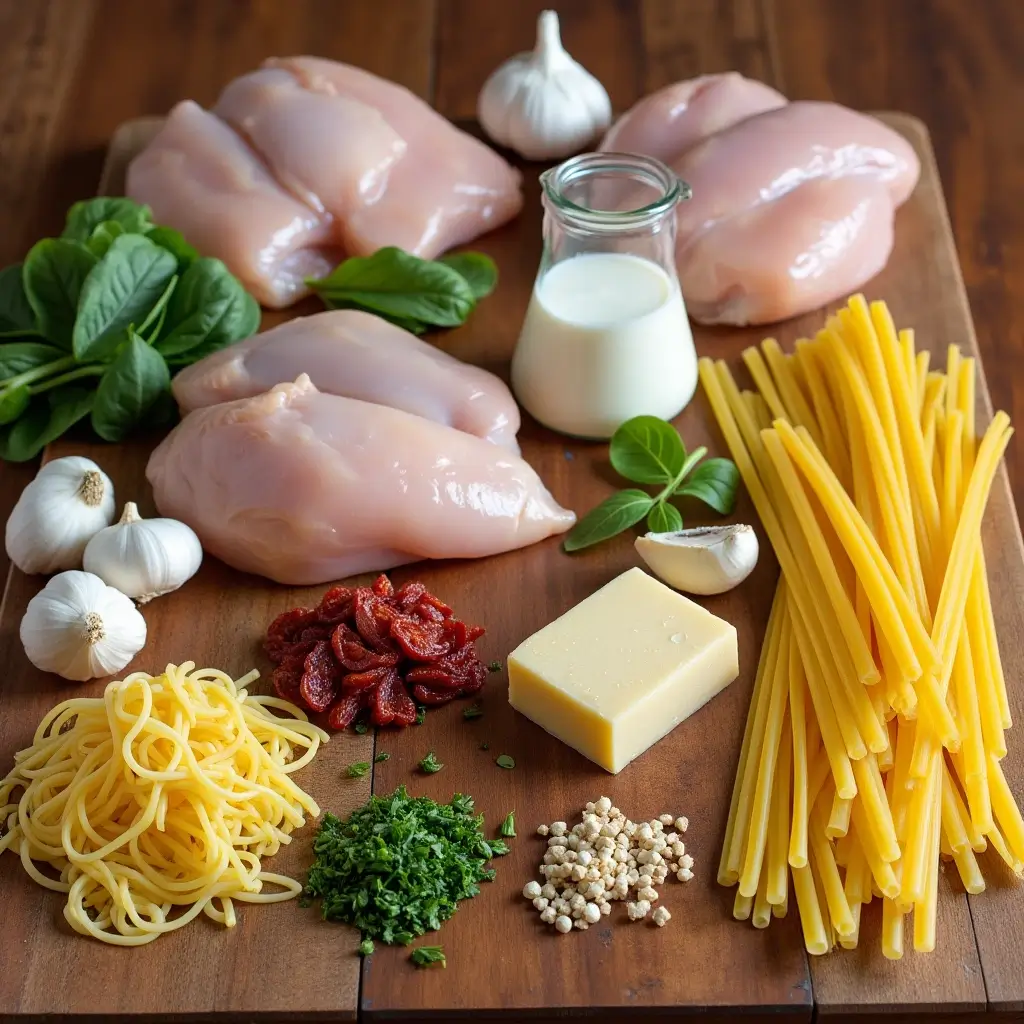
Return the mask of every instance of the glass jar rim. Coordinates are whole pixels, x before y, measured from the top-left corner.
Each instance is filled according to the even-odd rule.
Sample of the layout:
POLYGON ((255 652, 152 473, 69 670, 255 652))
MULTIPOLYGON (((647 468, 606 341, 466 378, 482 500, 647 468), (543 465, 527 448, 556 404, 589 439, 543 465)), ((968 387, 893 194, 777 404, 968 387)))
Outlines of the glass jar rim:
POLYGON ((664 163, 652 157, 635 154, 608 151, 580 154, 540 174, 544 198, 561 214, 581 223, 623 229, 649 224, 667 214, 680 202, 691 199, 692 188, 664 163), (649 203, 631 210, 598 210, 575 202, 567 197, 564 190, 571 185, 596 174, 620 173, 655 187, 662 193, 649 203))

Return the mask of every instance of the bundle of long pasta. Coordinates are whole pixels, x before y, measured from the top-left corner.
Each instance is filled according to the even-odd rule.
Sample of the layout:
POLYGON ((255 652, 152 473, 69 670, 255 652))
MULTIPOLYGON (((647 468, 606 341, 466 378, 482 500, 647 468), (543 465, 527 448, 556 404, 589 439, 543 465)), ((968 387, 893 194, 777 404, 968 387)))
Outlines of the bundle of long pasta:
POLYGON ((1005 414, 997 413, 979 443, 975 435, 975 363, 950 346, 945 373, 929 371, 929 352, 916 352, 913 332, 896 330, 886 305, 856 296, 818 334, 786 355, 773 338, 743 354, 758 392, 739 391, 725 362, 700 361, 704 389, 782 567, 746 724, 718 878, 723 885, 739 885, 733 913, 760 928, 787 912, 790 875, 809 953, 858 943, 861 908, 876 896, 882 899, 882 951, 890 959, 903 955, 903 918, 912 912, 914 949, 934 949, 939 858, 953 859, 967 892, 978 893, 986 886, 975 855, 990 847, 1019 875, 1024 871, 1024 823, 1001 767, 1010 719, 980 536, 981 519, 1000 459, 1012 432, 1005 414))
POLYGON ((31 746, 15 754, 16 766, 0 784, 0 852, 9 849, 19 854, 25 871, 42 886, 67 894, 64 916, 74 930, 116 945, 141 945, 188 923, 201 912, 230 928, 236 922, 233 900, 256 903, 291 899, 302 890, 295 880, 262 870, 261 857, 274 855, 308 816, 319 815, 317 804, 288 777, 311 761, 327 734, 307 721, 302 711, 277 698, 249 695, 244 687, 258 676, 254 673, 236 682, 221 672, 184 663, 155 678, 139 671, 108 685, 102 698, 75 698, 54 707, 39 724, 31 746), (274 707, 292 717, 273 715, 274 707))

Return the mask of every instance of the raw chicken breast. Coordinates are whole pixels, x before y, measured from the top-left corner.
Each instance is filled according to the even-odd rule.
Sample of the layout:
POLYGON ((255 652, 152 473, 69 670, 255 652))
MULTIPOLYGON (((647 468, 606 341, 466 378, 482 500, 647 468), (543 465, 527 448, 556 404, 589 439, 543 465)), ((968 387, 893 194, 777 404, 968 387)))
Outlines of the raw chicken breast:
POLYGON ((836 180, 818 179, 805 183, 774 201, 754 206, 717 224, 712 230, 698 235, 678 255, 678 268, 690 314, 703 323, 747 324, 772 322, 820 306, 850 293, 885 267, 893 242, 893 202, 886 185, 853 176, 836 180))
POLYGON ((152 143, 128 167, 127 194, 152 207, 157 221, 179 229, 203 254, 219 256, 265 306, 286 307, 309 292, 303 278, 322 275, 346 255, 366 255, 391 244, 429 258, 498 226, 517 214, 522 203, 519 174, 487 146, 459 130, 406 89, 355 68, 323 59, 300 57, 268 61, 263 68, 237 79, 225 89, 211 116, 192 103, 178 105, 152 143))
POLYGON ((708 136, 754 115, 783 106, 788 102, 784 96, 763 83, 746 78, 736 72, 704 76, 672 84, 644 97, 614 123, 599 146, 599 150, 644 154, 668 163, 708 136))
POLYGON ((920 164, 909 142, 876 119, 835 104, 815 102, 796 102, 745 120, 705 140, 673 162, 674 170, 693 187, 693 199, 680 205, 677 220, 679 249, 686 247, 697 232, 704 231, 728 217, 776 199, 811 179, 853 176, 886 184, 896 206, 906 200, 916 183, 920 164))
POLYGON ((308 291, 303 280, 308 276, 324 276, 343 256, 336 244, 332 216, 314 210, 281 188, 255 153, 225 123, 189 100, 175 106, 154 141, 128 166, 126 194, 151 206, 156 222, 178 228, 202 254, 221 259, 262 304, 270 306, 285 306, 308 291))
POLYGON ((259 395, 304 373, 319 391, 400 409, 518 451, 515 437, 520 425, 519 410, 507 386, 494 375, 456 359, 410 333, 378 317, 357 310, 336 310, 290 321, 213 354, 179 372, 171 387, 184 414, 197 408, 259 395))
POLYGON ((377 201, 356 209, 345 219, 346 243, 350 255, 364 255, 393 244, 429 259, 459 244, 463 244, 511 219, 521 210, 520 175, 488 146, 458 129, 409 90, 353 66, 316 57, 272 58, 267 65, 290 72, 310 92, 347 98, 351 101, 374 106, 408 145, 408 155, 391 171, 387 189, 377 201))
POLYGON ((146 470, 160 514, 184 521, 196 531, 206 550, 234 567, 289 584, 316 584, 427 558, 479 557, 519 548, 568 530, 576 517, 558 505, 527 462, 471 435, 400 410, 321 393, 303 375, 293 384, 283 384, 258 397, 207 407, 190 413, 153 452, 146 470))

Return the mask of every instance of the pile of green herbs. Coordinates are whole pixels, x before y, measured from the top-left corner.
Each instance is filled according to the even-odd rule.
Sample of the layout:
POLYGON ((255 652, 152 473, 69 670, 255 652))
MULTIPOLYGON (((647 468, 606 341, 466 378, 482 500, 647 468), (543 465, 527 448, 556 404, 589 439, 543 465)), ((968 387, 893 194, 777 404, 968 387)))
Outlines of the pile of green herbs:
POLYGON ((125 198, 101 197, 73 204, 60 237, 40 240, 22 262, 0 270, 0 459, 24 462, 85 418, 103 440, 120 441, 141 424, 158 424, 173 419, 174 405, 169 392, 170 377, 178 369, 256 332, 260 321, 259 305, 219 260, 201 257, 176 230, 153 224, 150 209, 125 198))
POLYGON ((486 865, 493 858, 509 852, 503 840, 488 840, 483 833, 483 816, 475 813, 472 797, 456 793, 447 805, 425 797, 411 798, 403 785, 389 796, 375 796, 343 821, 329 813, 324 815, 314 842, 315 859, 309 873, 305 895, 320 899, 323 919, 342 922, 360 929, 363 940, 379 940, 384 943, 406 945, 428 931, 436 930, 455 913, 459 901, 478 895, 480 882, 493 880, 495 872, 486 865))

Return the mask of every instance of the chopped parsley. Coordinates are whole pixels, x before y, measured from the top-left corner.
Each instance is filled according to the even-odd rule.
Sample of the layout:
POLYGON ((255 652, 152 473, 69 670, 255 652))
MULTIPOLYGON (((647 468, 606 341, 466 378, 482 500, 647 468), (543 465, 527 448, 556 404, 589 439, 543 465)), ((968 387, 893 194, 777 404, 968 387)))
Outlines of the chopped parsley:
POLYGON ((352 778, 357 778, 364 777, 370 770, 371 766, 370 762, 357 762, 348 766, 346 770, 347 777, 352 778))
POLYGON ((386 752, 381 752, 376 754, 374 758, 374 763, 381 763, 386 761, 390 759, 390 754, 386 752))
POLYGON ((425 967, 439 963, 442 968, 446 968, 446 957, 441 946, 422 946, 412 951, 410 955, 411 961, 418 967, 425 967))
POLYGON ((406 945, 425 933, 437 929, 456 912, 458 901, 478 895, 480 882, 493 880, 495 873, 487 861, 509 852, 506 842, 486 839, 471 797, 457 793, 446 805, 425 797, 412 798, 403 785, 390 795, 373 797, 343 821, 329 813, 324 815, 313 843, 315 859, 309 873, 306 894, 320 899, 322 918, 349 924, 361 930, 364 939, 406 945))
POLYGON ((361 721, 356 723, 353 727, 353 731, 357 734, 362 735, 366 734, 369 730, 367 723, 361 721))
POLYGON ((483 709, 477 704, 472 704, 464 709, 462 713, 465 720, 470 720, 483 717, 483 709))
POLYGON ((515 760, 510 756, 506 754, 502 754, 497 757, 495 763, 500 767, 507 769, 514 769, 516 765, 515 760))
POLYGON ((493 673, 501 672, 502 666, 500 661, 492 661, 488 666, 489 671, 493 673))
POLYGON ((481 743, 480 748, 483 751, 488 751, 489 749, 489 743, 485 741, 481 743))
POLYGON ((438 772, 445 766, 438 761, 433 751, 432 751, 419 761, 419 767, 424 773, 431 774, 438 772))
POLYGON ((499 828, 499 835, 505 838, 512 838, 516 837, 514 811, 513 809, 506 817, 499 828))
POLYGON ((366 938, 359 944, 358 951, 359 955, 364 957, 373 954, 375 948, 372 939, 366 938))
POLYGON ((422 725, 426 716, 426 708, 423 706, 417 706, 415 722, 416 725, 422 725))

